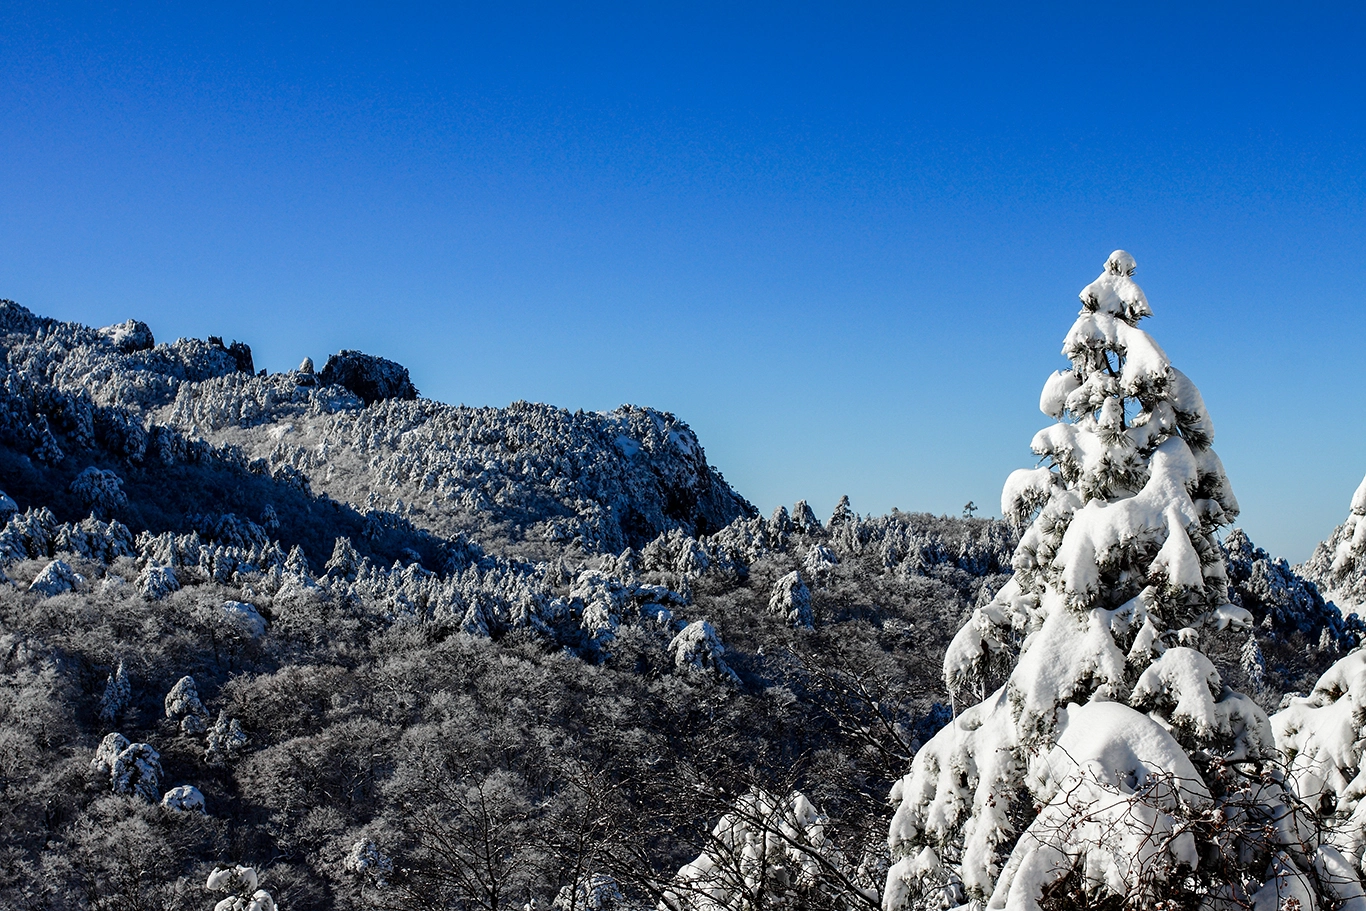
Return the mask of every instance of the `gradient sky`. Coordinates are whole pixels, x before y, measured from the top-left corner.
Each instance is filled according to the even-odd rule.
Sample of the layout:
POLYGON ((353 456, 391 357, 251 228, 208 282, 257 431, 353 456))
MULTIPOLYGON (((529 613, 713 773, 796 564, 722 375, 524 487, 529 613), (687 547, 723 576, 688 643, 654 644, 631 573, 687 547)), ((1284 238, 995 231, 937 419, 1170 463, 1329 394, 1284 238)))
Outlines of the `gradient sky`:
POLYGON ((1202 4, 858 6, 619 5, 419 7, 324 5, 63 5, 8 3, 0 11, 0 293, 42 314, 100 326, 136 316, 162 340, 212 334, 248 341, 260 366, 279 371, 349 346, 402 361, 425 396, 454 403, 503 405, 518 398, 594 410, 634 402, 672 411, 690 423, 729 482, 764 510, 805 497, 824 516, 844 492, 862 514, 897 508, 956 514, 969 499, 993 515, 1008 471, 1035 464, 1028 441, 1047 422, 1036 401, 1077 309, 1076 296, 1116 246, 1132 251, 1156 315, 1143 325, 1202 390, 1218 428, 1217 442, 1254 541, 1297 562, 1342 519, 1366 467, 1362 342, 1366 335, 1366 14, 1361 6, 1202 4))

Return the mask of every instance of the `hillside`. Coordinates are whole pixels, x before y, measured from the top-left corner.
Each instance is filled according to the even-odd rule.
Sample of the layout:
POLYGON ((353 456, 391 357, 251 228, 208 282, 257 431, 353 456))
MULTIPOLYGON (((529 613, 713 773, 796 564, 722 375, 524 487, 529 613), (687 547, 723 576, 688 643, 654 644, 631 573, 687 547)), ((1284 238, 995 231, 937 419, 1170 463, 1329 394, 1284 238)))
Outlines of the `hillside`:
MULTIPOLYGON (((0 905, 22 908, 208 908, 219 898, 200 887, 219 864, 250 866, 281 908, 413 908, 705 908, 717 898, 698 879, 782 819, 801 850, 772 849, 761 872, 735 870, 734 887, 763 885, 758 906, 876 907, 887 865, 888 791, 922 743, 951 717, 940 664, 953 632, 1007 583, 1019 533, 1006 522, 905 513, 859 517, 845 501, 823 522, 802 502, 765 518, 726 484, 685 422, 643 407, 591 414, 520 402, 505 409, 456 407, 421 399, 401 365, 354 352, 283 374, 255 373, 249 346, 212 339, 159 344, 140 322, 98 329, 45 319, 7 301, 0 305, 6 377, 0 389, 0 570, 0 753, 0 905)), ((1256 657, 1210 652, 1225 677, 1270 707, 1311 683, 1360 634, 1314 588, 1235 530, 1223 542, 1232 601, 1253 614, 1256 657)))

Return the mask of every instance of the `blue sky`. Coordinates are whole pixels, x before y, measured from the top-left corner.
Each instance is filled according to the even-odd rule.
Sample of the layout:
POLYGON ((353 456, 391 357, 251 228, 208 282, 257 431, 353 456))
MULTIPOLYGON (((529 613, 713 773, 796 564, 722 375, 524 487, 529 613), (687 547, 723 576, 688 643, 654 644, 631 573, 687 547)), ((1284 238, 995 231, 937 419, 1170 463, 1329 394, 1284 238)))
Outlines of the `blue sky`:
POLYGON ((212 334, 245 340, 271 371, 351 346, 404 362, 424 395, 455 403, 502 405, 520 398, 596 410, 631 401, 673 411, 692 425, 726 479, 764 510, 805 497, 823 514, 846 492, 862 513, 900 509, 955 513, 970 499, 994 514, 1008 471, 1035 464, 1027 443, 1046 422, 1036 403, 1077 307, 1075 297, 1116 246, 1132 251, 1156 315, 1143 324, 1204 392, 1249 534, 1269 550, 1299 561, 1341 520, 1366 467, 1362 342, 1366 335, 1366 16, 1359 5, 1092 5, 685 5, 436 7, 247 5, 203 12, 186 5, 14 5, 0 13, 0 293, 44 314, 98 325, 141 317, 161 339, 212 334))

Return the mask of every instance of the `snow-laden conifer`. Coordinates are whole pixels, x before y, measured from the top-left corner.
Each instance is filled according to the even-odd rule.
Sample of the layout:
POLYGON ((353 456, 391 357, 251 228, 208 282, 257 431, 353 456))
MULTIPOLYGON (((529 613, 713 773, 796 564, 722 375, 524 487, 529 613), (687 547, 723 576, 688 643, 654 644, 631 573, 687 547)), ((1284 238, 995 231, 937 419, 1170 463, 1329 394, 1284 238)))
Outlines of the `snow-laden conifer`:
POLYGON ((718 820, 701 854, 678 871, 659 905, 660 911, 745 911, 762 908, 840 907, 841 903, 830 893, 831 880, 847 888, 850 879, 843 873, 846 863, 826 834, 826 817, 799 791, 793 791, 785 797, 755 788, 737 799, 731 811, 718 820))
POLYGON ((127 504, 127 496, 122 488, 123 481, 117 473, 91 466, 83 470, 70 485, 70 491, 78 497, 87 508, 96 513, 110 513, 127 504))
POLYGON ((1353 495, 1348 516, 1342 524, 1336 527, 1330 537, 1318 545, 1310 559, 1299 569, 1303 575, 1318 585, 1325 598, 1335 602, 1345 614, 1356 612, 1366 601, 1366 479, 1363 480, 1353 495))
POLYGON ((1250 695, 1259 696, 1265 687, 1265 660, 1254 632, 1250 631, 1240 651, 1240 667, 1251 691, 1250 695))
POLYGON ((1366 681, 1366 650, 1358 649, 1335 663, 1323 674, 1308 697, 1293 697, 1270 719, 1288 770, 1291 787, 1303 801, 1317 813, 1325 830, 1324 839, 1352 861, 1354 877, 1366 868, 1366 780, 1366 681))
POLYGON ((810 628, 813 624, 813 615, 810 591, 799 571, 793 571, 778 579, 771 593, 769 603, 769 611, 784 618, 791 626, 810 628))
POLYGON ((214 911, 276 911, 277 906, 269 892, 258 887, 259 876, 254 867, 238 865, 234 867, 218 867, 207 878, 205 888, 210 891, 228 893, 227 897, 218 902, 214 907, 214 911))
POLYGON ((203 734, 206 724, 207 712, 197 692, 197 688, 193 676, 186 675, 180 678, 168 693, 164 700, 165 717, 170 720, 179 722, 181 728, 184 733, 192 735, 203 734))
POLYGON ((207 730, 205 761, 211 765, 220 765, 229 761, 247 745, 248 739, 238 720, 229 716, 225 711, 220 711, 215 724, 207 730))
POLYGON ((708 620, 697 620, 688 624, 673 637, 668 646, 668 651, 677 669, 686 672, 710 672, 719 679, 738 683, 738 675, 724 662, 725 647, 714 626, 708 620))
POLYGON ((169 594, 180 589, 180 582, 173 567, 149 564, 142 570, 137 581, 138 588, 144 599, 152 601, 160 600, 169 594))
POLYGON ((102 722, 111 725, 117 723, 131 701, 131 684, 124 663, 121 659, 115 671, 108 676, 104 692, 99 705, 99 717, 102 722))
POLYGON ((819 544, 811 547, 803 558, 803 568, 811 578, 822 580, 828 580, 834 569, 839 563, 839 559, 831 549, 819 544))
POLYGON ((131 743, 119 732, 110 732, 98 745, 90 767, 92 774, 99 776, 108 776, 110 789, 119 794, 138 796, 150 802, 157 802, 160 798, 159 783, 162 772, 159 753, 147 743, 131 743))
POLYGON ((1082 309, 1062 345, 1072 365, 1047 379, 1040 408, 1057 422, 1036 434, 1031 447, 1044 464, 1012 473, 1002 495, 1002 513, 1025 529, 1013 559, 1014 577, 957 633, 944 660, 945 681, 961 712, 925 746, 891 795, 898 806, 888 837, 893 860, 883 901, 888 910, 979 902, 990 908, 1084 907, 1107 901, 1146 908, 1165 898, 1182 907, 1277 907, 1291 897, 1312 908, 1316 895, 1339 894, 1325 872, 1342 867, 1340 853, 1319 843, 1309 815, 1285 789, 1275 765, 1271 725, 1254 701, 1225 687, 1211 661, 1194 647, 1205 633, 1248 624, 1249 612, 1227 603, 1228 582, 1216 533, 1239 509, 1212 444, 1214 429, 1199 392, 1138 323, 1153 312, 1133 276, 1133 257, 1116 250, 1099 278, 1081 291, 1082 309))
POLYGON ((79 587, 85 580, 83 576, 75 572, 69 564, 61 560, 53 560, 38 573, 31 583, 28 590, 45 597, 50 597, 79 587))

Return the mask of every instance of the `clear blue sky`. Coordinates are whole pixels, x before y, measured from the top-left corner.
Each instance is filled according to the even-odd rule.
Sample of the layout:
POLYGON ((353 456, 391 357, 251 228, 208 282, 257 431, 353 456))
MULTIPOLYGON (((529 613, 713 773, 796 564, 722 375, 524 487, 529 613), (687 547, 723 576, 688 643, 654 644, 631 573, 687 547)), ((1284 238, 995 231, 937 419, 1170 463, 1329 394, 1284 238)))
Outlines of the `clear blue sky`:
POLYGON ((1046 422, 1036 403, 1077 307, 1075 296, 1116 246, 1132 251, 1156 315, 1145 326, 1204 392, 1249 534, 1272 551, 1299 561, 1342 518, 1366 464, 1362 347, 1366 334, 1366 17, 1360 5, 1139 4, 756 7, 640 4, 562 9, 482 3, 454 12, 444 7, 235 5, 204 13, 191 4, 9 5, 0 10, 0 293, 44 314, 98 325, 141 317, 161 339, 212 334, 249 341, 260 365, 276 371, 352 346, 404 362, 424 394, 442 401, 501 405, 520 398, 597 410, 632 401, 673 411, 689 422, 729 481, 764 510, 805 497, 823 514, 846 492, 861 513, 901 509, 956 513, 970 499, 994 514, 1009 470, 1034 464, 1027 443, 1046 422))

